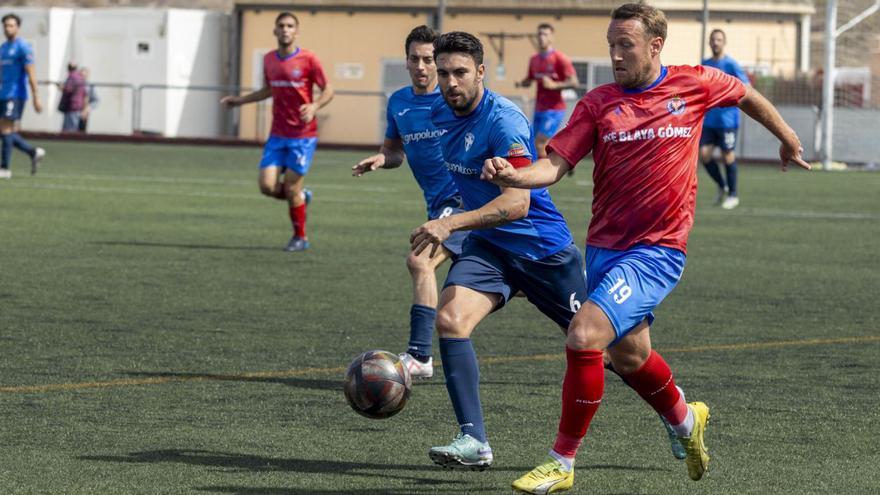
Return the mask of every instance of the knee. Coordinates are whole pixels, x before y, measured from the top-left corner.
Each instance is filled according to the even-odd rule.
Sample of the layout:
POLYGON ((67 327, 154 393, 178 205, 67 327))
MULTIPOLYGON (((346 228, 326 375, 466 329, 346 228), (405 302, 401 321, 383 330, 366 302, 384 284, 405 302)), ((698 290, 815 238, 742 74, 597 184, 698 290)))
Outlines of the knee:
POLYGON ((267 183, 260 182, 259 185, 260 192, 264 195, 272 197, 276 196, 275 195, 275 185, 271 185, 267 183))
POLYGON ((591 325, 587 322, 581 322, 574 319, 568 329, 566 340, 566 346, 571 349, 576 350, 604 350, 608 343, 607 338, 601 338, 601 333, 597 327, 591 325))
POLYGON ((464 321, 461 316, 453 312, 443 309, 441 309, 437 314, 435 323, 438 336, 446 338, 466 338, 468 335, 464 328, 464 321))

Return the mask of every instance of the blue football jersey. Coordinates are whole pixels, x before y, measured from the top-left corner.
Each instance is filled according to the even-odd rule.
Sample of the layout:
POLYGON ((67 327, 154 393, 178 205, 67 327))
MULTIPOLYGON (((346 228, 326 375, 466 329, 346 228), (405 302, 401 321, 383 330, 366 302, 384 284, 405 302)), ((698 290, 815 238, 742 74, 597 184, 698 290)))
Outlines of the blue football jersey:
POLYGON ((11 41, 7 41, 0 45, 0 100, 18 99, 25 100, 29 97, 26 83, 27 79, 25 67, 34 63, 33 52, 29 44, 19 37, 11 41))
POLYGON ((452 178, 444 165, 439 139, 442 132, 435 128, 430 119, 430 113, 433 103, 442 97, 438 90, 425 95, 415 94, 411 86, 407 86, 393 93, 389 99, 386 113, 387 123, 385 138, 401 140, 413 175, 423 192, 429 213, 436 210, 458 194, 458 190, 452 178))
MULTIPOLYGON (((738 107, 732 106, 733 107, 713 108, 707 112, 704 119, 704 127, 716 129, 735 129, 739 127, 739 122, 740 116, 738 107)), ((722 71, 741 80, 746 84, 750 84, 750 80, 745 72, 742 68, 734 59, 726 55, 719 60, 715 60, 711 58, 704 59, 701 65, 712 67, 722 71)))
MULTIPOLYGON (((440 140, 445 164, 460 191, 465 209, 475 211, 501 194, 500 187, 479 178, 485 160, 492 157, 526 157, 534 160, 535 154, 531 140, 528 120, 517 106, 505 98, 486 89, 477 108, 468 116, 457 116, 441 97, 433 105, 431 116, 433 123, 441 133, 440 140)), ((496 228, 473 230, 470 235, 482 238, 506 251, 529 259, 538 260, 557 253, 572 243, 572 237, 563 217, 553 203, 546 188, 531 190, 531 203, 526 217, 496 228)))

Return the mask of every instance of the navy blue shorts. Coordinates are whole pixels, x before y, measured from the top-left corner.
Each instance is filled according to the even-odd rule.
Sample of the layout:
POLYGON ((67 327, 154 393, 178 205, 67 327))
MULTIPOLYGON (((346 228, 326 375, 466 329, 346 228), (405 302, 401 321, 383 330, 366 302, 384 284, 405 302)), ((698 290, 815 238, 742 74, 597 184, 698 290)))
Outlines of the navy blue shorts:
POLYGON ((587 246, 586 253, 587 277, 589 300, 601 308, 613 325, 617 336, 614 343, 618 341, 643 321, 647 319, 649 326, 654 320, 653 309, 674 289, 684 270, 686 255, 681 251, 660 246, 638 245, 622 251, 587 246))
POLYGON ((556 253, 540 260, 533 260, 511 254, 489 242, 474 236, 469 236, 465 241, 461 255, 454 261, 449 271, 444 288, 455 285, 469 288, 480 292, 501 294, 502 300, 495 309, 500 309, 517 291, 522 291, 531 303, 565 330, 587 296, 586 284, 580 250, 573 244, 556 253))
MULTIPOLYGON (((460 196, 454 196, 440 205, 429 213, 428 219, 433 220, 446 217, 467 211, 462 208, 462 201, 460 196)), ((447 240, 442 243, 445 248, 452 253, 454 259, 462 253, 464 240, 468 237, 469 231, 454 231, 447 240)))
POLYGON ((0 119, 16 121, 21 119, 24 107, 25 100, 19 99, 9 99, 5 100, 0 100, 0 119))
POLYGON ((704 127, 700 140, 700 146, 709 145, 716 146, 726 152, 732 151, 736 148, 737 134, 737 128, 708 128, 704 127))
POLYGON ((264 147, 264 152, 260 164, 260 169, 268 167, 280 167, 284 170, 288 169, 301 176, 305 176, 308 172, 317 146, 317 138, 287 138, 275 136, 270 136, 264 147))

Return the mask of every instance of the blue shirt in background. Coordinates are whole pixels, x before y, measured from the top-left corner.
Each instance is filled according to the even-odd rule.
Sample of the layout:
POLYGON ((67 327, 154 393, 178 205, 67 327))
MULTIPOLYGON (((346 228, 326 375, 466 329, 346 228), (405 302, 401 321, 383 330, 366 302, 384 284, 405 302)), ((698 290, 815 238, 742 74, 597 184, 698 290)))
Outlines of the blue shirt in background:
MULTIPOLYGON (((704 121, 704 127, 716 129, 735 129, 739 127, 739 108, 735 106, 730 107, 725 107, 713 108, 706 113, 704 121)), ((710 57, 702 61, 702 65, 712 67, 722 71, 741 80, 746 84, 750 84, 750 80, 745 72, 742 68, 732 57, 726 55, 718 60, 710 57)))
POLYGON ((438 100, 443 101, 439 89, 425 95, 415 94, 411 85, 395 91, 389 99, 386 112, 387 124, 385 137, 389 139, 398 139, 402 141, 407 160, 413 175, 423 192, 428 209, 429 214, 459 194, 454 181, 444 165, 440 144, 441 131, 435 128, 430 119, 431 106, 438 100))
POLYGON ((33 51, 29 44, 19 37, 11 41, 7 41, 0 45, 0 100, 26 100, 28 96, 26 66, 34 64, 33 51))
MULTIPOLYGON (((517 106, 505 98, 486 89, 477 108, 467 116, 457 116, 441 97, 433 105, 430 118, 441 133, 440 140, 445 163, 460 191, 465 209, 476 210, 488 203, 501 194, 501 189, 497 185, 479 179, 485 159, 493 157, 524 157, 534 160, 535 154, 530 137, 531 133, 527 118, 517 106)), ((531 203, 526 217, 498 227, 470 231, 470 235, 483 239, 510 253, 534 260, 542 259, 558 252, 572 243, 572 237, 563 217, 554 205, 546 188, 531 190, 531 203)))

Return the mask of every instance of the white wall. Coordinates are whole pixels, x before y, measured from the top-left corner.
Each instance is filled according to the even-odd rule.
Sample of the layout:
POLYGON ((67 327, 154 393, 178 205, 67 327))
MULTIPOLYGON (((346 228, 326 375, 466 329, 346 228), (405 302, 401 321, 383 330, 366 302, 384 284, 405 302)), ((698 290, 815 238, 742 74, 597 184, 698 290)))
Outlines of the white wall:
MULTIPOLYGON (((63 81, 66 77, 68 60, 90 69, 90 81, 97 84, 99 104, 90 117, 89 131, 98 133, 125 134, 132 132, 134 87, 146 85, 201 86, 222 86, 228 59, 228 16, 222 13, 196 10, 132 8, 74 9, 17 8, 13 11, 22 18, 22 37, 34 46, 38 80, 63 81), (129 87, 101 87, 99 83, 118 83, 129 87)), ((224 117, 218 102, 222 92, 172 90, 144 88, 141 93, 139 128, 144 131, 169 136, 216 136, 222 134, 224 117)), ((56 109, 61 92, 51 84, 39 87, 44 109, 38 116, 30 106, 21 122, 24 129, 60 131, 62 116, 56 109)))

